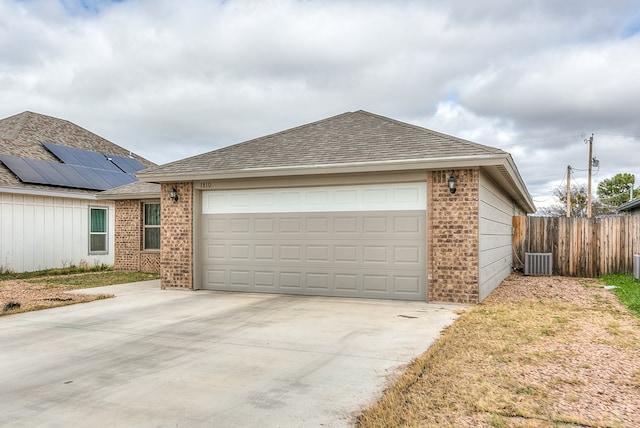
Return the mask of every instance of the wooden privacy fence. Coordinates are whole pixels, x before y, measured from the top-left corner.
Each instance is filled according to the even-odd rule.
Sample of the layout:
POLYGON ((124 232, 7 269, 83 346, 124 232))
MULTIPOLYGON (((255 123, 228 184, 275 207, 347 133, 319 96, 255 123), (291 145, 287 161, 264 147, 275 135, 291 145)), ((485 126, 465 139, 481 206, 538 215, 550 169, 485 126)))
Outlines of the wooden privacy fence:
POLYGON ((622 216, 586 219, 582 218, 513 216, 513 245, 514 253, 513 260, 515 269, 524 269, 525 253, 552 253, 552 266, 554 275, 581 277, 596 277, 612 273, 633 273, 633 254, 640 254, 640 216, 622 216))

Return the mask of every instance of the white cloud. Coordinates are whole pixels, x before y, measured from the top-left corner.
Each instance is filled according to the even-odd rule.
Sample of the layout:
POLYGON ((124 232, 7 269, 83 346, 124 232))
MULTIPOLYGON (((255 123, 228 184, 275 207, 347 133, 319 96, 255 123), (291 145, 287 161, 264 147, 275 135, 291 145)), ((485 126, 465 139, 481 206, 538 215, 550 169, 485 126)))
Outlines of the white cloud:
POLYGON ((511 151, 532 194, 549 194, 569 164, 587 164, 582 134, 596 133, 596 147, 603 164, 601 175, 637 170, 633 149, 639 139, 640 59, 640 13, 634 0, 603 2, 595 0, 534 0, 526 3, 503 1, 400 1, 206 0, 127 0, 114 3, 106 0, 0 0, 0 118, 28 110, 68 119, 154 161, 167 162, 347 111, 363 109, 511 151), (631 136, 610 137, 598 133, 631 136))

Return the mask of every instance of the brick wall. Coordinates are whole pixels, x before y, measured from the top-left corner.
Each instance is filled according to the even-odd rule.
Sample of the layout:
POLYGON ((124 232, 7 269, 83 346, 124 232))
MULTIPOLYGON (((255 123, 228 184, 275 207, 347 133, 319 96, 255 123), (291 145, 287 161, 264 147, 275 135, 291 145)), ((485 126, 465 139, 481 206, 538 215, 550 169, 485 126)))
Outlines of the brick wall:
POLYGON ((428 183, 428 273, 428 301, 443 301, 463 303, 477 303, 479 298, 478 236, 479 218, 479 169, 453 170, 457 183, 457 192, 451 195, 446 182, 452 171, 434 171, 429 174, 428 183))
POLYGON ((128 271, 141 271, 140 265, 141 231, 141 223, 142 225, 140 202, 139 200, 122 200, 120 201, 115 201, 115 242, 114 269, 128 271))
POLYGON ((193 188, 192 183, 161 184, 161 284, 161 288, 172 287, 193 288, 193 225, 193 188), (169 197, 169 191, 171 187, 175 187, 179 196, 178 202, 172 201, 169 197))
POLYGON ((144 231, 143 216, 143 202, 139 200, 121 200, 115 202, 115 242, 114 269, 119 270, 127 271, 160 272, 160 251, 143 251, 143 235, 144 231))
POLYGON ((160 251, 144 251, 140 253, 140 271, 145 272, 160 272, 160 251))

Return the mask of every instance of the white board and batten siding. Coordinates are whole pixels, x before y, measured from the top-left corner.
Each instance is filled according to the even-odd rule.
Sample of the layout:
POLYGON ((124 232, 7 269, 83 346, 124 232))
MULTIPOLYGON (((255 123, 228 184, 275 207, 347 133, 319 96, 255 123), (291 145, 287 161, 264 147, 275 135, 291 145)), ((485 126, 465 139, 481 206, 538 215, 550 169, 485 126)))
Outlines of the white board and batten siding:
POLYGON ((512 251, 512 217, 520 213, 509 195, 503 191, 486 175, 480 174, 479 203, 479 301, 483 300, 511 273, 513 252, 512 251))
POLYGON ((413 300, 426 300, 426 183, 390 184, 206 191, 202 192, 202 281, 204 288, 213 290, 413 300))
POLYGON ((17 272, 33 271, 86 263, 90 265, 103 264, 113 265, 114 261, 114 202, 23 194, 0 193, 0 268, 17 272), (89 254, 89 207, 108 207, 108 254, 89 254))

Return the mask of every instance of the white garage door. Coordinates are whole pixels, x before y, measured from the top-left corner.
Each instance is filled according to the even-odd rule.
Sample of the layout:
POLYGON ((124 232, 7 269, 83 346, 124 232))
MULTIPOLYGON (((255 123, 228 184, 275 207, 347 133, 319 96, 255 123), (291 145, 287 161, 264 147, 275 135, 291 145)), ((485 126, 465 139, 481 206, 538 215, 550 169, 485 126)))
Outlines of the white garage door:
POLYGON ((311 188, 207 191, 203 192, 202 284, 205 289, 216 290, 412 300, 426 301, 426 183, 406 183, 401 184, 318 187, 311 188))

